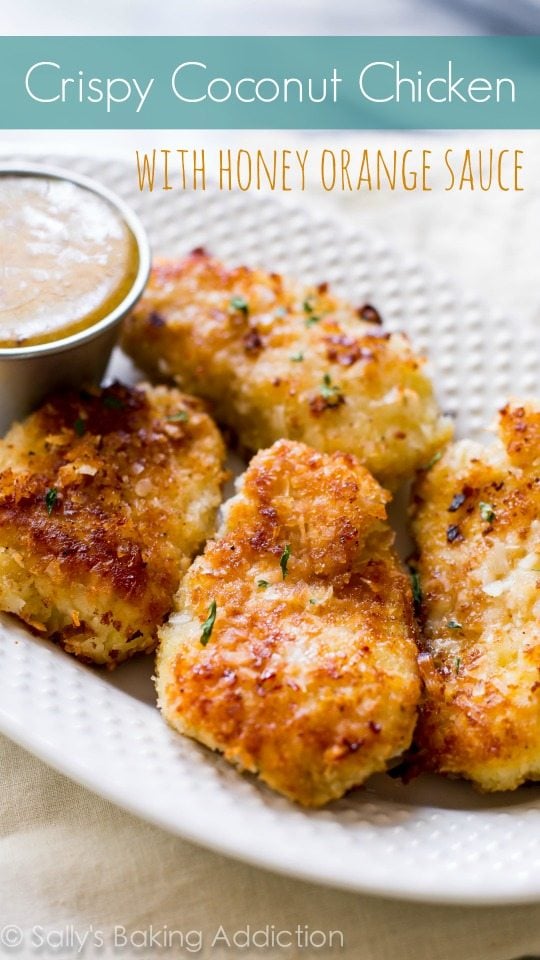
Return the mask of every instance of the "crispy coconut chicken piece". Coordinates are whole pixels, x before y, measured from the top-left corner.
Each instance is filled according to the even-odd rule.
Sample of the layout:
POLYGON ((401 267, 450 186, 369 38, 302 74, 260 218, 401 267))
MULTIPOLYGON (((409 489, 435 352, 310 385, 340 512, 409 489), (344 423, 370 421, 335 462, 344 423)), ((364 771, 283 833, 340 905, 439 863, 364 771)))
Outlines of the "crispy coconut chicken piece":
POLYGON ((330 294, 327 284, 308 288, 284 280, 281 276, 243 267, 229 270, 200 250, 184 259, 156 262, 146 293, 124 325, 123 346, 140 368, 156 379, 172 378, 183 388, 212 402, 217 419, 234 429, 243 447, 254 452, 283 437, 302 441, 323 452, 351 452, 391 489, 430 460, 452 435, 448 420, 440 416, 424 363, 401 333, 383 334, 377 312, 370 306, 356 309, 330 294))
POLYGON ((386 523, 387 494, 351 454, 323 455, 299 443, 283 440, 256 455, 239 483, 239 494, 226 504, 223 526, 190 568, 177 597, 175 612, 160 633, 157 687, 160 706, 170 726, 220 752, 240 769, 258 774, 269 786, 305 806, 321 806, 363 782, 409 746, 415 724, 419 685, 409 577, 403 573, 393 547, 393 535, 386 523))
POLYGON ((43 635, 59 641, 66 650, 86 661, 111 666, 141 651, 150 652, 156 645, 157 629, 169 612, 181 577, 206 537, 213 532, 222 479, 223 444, 215 425, 204 411, 200 401, 164 387, 128 388, 117 384, 107 389, 56 395, 23 422, 14 425, 0 444, 0 610, 13 613, 43 635))
POLYGON ((418 546, 417 574, 424 624, 424 638, 420 664, 426 690, 417 735, 420 765, 426 769, 467 777, 485 791, 512 790, 528 779, 540 779, 540 406, 532 402, 524 405, 511 403, 500 412, 499 441, 489 448, 465 440, 450 448, 439 463, 421 477, 414 494, 414 530, 418 546))

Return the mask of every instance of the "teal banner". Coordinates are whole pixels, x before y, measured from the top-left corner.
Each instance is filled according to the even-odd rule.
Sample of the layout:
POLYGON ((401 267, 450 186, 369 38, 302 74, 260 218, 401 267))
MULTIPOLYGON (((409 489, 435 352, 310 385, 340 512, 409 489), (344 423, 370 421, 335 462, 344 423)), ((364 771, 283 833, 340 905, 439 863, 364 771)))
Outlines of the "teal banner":
POLYGON ((540 129, 540 37, 362 37, 0 37, 0 126, 5 129, 426 129, 540 129))

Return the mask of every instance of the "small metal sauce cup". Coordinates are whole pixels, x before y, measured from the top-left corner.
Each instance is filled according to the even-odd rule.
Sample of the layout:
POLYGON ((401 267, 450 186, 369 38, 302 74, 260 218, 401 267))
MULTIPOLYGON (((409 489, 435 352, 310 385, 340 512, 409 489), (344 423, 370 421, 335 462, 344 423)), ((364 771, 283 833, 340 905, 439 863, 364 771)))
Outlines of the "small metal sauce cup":
POLYGON ((0 176, 35 176, 65 180, 87 189, 108 201, 119 213, 135 238, 138 254, 138 270, 132 286, 122 302, 103 318, 87 328, 63 339, 26 347, 0 347, 0 435, 4 434, 14 420, 24 417, 51 391, 63 387, 77 387, 100 383, 119 333, 119 324, 140 298, 148 279, 151 262, 150 246, 146 232, 139 219, 129 207, 111 191, 87 177, 74 174, 62 169, 34 164, 0 163, 0 176))

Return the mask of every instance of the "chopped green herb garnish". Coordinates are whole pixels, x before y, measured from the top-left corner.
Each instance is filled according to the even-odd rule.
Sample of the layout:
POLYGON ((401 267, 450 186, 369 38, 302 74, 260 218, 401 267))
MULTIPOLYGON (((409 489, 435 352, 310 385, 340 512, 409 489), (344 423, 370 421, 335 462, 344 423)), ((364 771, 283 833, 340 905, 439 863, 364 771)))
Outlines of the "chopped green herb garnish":
POLYGON ((492 505, 486 502, 481 501, 479 504, 480 513, 483 521, 490 524, 495 520, 496 515, 492 505))
POLYGON ((314 598, 310 598, 309 601, 310 605, 316 605, 318 601, 314 598))
POLYGON ((422 592, 419 572, 410 567, 409 569, 412 587, 413 601, 416 613, 418 612, 422 602, 423 597, 422 592))
POLYGON ((456 675, 460 672, 459 671, 461 664, 461 658, 457 657, 455 663, 455 673, 456 675))
POLYGON ((442 455, 442 451, 437 451, 432 457, 426 465, 422 468, 424 471, 428 471, 441 459, 442 455))
POLYGON ((282 573, 283 581, 286 577, 288 572, 287 568, 289 559, 291 554, 290 544, 287 544, 281 556, 280 561, 280 566, 282 573))
POLYGON ((462 629, 462 624, 455 619, 453 618, 452 618, 447 621, 447 626, 448 628, 453 630, 458 629, 462 629))
POLYGON ((321 392, 323 396, 327 397, 331 395, 333 391, 332 383, 330 374, 326 373, 323 377, 321 392))
POLYGON ((291 355, 290 356, 290 360, 294 362, 300 362, 304 360, 304 356, 303 352, 299 351, 298 352, 291 355))
POLYGON ((44 498, 47 511, 49 517, 52 513, 53 509, 58 497, 58 493, 57 488, 53 487, 47 490, 44 498))
POLYGON ((189 415, 187 411, 183 410, 171 415, 166 418, 168 422, 187 422, 189 419, 189 415))
POLYGON ((309 299, 305 299, 303 302, 303 309, 305 313, 311 314, 314 312, 314 308, 313 304, 309 299))
POLYGON ((320 321, 321 317, 317 315, 313 314, 312 315, 308 317, 305 321, 305 323, 306 327, 310 327, 314 325, 320 321))
POLYGON ((249 307, 248 303, 244 297, 240 296, 233 296, 230 301, 229 306, 232 311, 242 312, 247 316, 249 312, 249 307))
POLYGON ((200 640, 201 645, 206 646, 210 638, 215 623, 217 608, 216 600, 213 600, 210 605, 207 618, 203 624, 200 640))
POLYGON ((74 425, 74 431, 78 437, 82 437, 86 431, 86 425, 84 420, 80 417, 75 420, 74 425))
POLYGON ((263 579, 259 579, 261 580, 258 580, 257 585, 259 589, 267 589, 269 585, 269 582, 263 579))
POLYGON ((110 409, 115 410, 123 409, 125 405, 123 401, 119 398, 113 395, 108 395, 103 398, 103 404, 106 408, 110 409))
POLYGON ((324 376, 320 389, 320 393, 330 406, 336 405, 343 401, 343 397, 340 388, 335 384, 332 381, 330 374, 326 373, 324 376))

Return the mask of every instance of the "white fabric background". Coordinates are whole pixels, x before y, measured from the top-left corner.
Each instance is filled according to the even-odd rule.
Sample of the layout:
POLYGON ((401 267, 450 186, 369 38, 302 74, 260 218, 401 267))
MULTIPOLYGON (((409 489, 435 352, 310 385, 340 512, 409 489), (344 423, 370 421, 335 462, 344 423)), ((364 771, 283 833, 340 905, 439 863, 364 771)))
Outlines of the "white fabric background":
POLYGON ((471 0, 336 0, 274 0, 264 5, 250 0, 199 0, 195 3, 187 3, 182 0, 163 0, 158 4, 143 0, 95 0, 91 3, 75 3, 71 0, 20 0, 15 4, 10 0, 0 0, 2 11, 2 31, 7 34, 51 35, 60 34, 249 35, 253 34, 294 35, 336 35, 345 34, 406 35, 519 34, 540 32, 540 0, 471 0))

